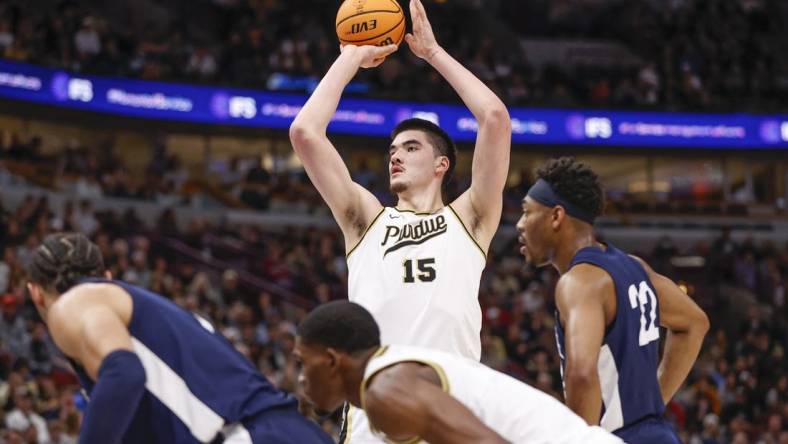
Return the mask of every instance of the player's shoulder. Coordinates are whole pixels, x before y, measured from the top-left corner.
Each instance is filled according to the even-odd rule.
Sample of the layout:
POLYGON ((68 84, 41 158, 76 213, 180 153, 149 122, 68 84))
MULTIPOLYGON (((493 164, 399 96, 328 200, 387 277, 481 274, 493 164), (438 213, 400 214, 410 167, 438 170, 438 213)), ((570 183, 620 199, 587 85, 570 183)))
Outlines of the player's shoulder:
POLYGON ((556 285, 556 299, 559 304, 563 301, 570 301, 576 298, 585 298, 596 295, 601 297, 607 291, 614 289, 615 284, 611 275, 603 268, 595 264, 581 263, 574 266, 560 277, 556 285))
POLYGON ((385 366, 378 369, 365 380, 364 395, 365 407, 373 407, 378 404, 386 404, 390 403, 393 397, 401 396, 405 394, 404 390, 408 385, 409 381, 413 381, 418 375, 418 369, 419 365, 413 362, 392 362, 385 366))
POLYGON ((612 278, 608 271, 599 265, 588 263, 580 263, 575 265, 560 277, 556 286, 565 289, 570 288, 575 289, 579 287, 593 287, 602 286, 613 283, 612 278))
POLYGON ((118 296, 127 295, 126 291, 118 285, 108 282, 87 282, 76 285, 61 295, 55 302, 52 307, 63 307, 62 310, 79 310, 91 306, 109 304, 113 298, 118 296))
POLYGON ((628 254, 628 257, 633 260, 641 266, 646 272, 646 273, 651 274, 653 270, 651 268, 647 262, 641 258, 637 256, 632 254, 628 254))
POLYGON ((84 327, 89 318, 94 317, 102 312, 112 313, 110 297, 106 296, 119 289, 110 288, 118 286, 102 283, 84 283, 73 287, 58 297, 47 310, 47 323, 53 339, 58 346, 66 355, 75 356, 81 346, 84 327))
POLYGON ((127 292, 119 286, 110 283, 98 282, 80 284, 73 287, 58 297, 48 310, 48 322, 53 329, 67 332, 78 327, 81 319, 96 310, 104 307, 115 312, 115 307, 120 303, 131 303, 127 292))

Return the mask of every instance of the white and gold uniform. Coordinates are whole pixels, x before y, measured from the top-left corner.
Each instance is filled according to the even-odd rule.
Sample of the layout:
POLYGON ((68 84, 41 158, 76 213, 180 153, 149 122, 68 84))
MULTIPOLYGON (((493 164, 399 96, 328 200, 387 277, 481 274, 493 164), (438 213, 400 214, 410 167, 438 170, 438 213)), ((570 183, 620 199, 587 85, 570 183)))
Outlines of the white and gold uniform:
MULTIPOLYGON (((481 274, 486 264, 486 255, 473 238, 451 206, 446 206, 431 214, 415 213, 385 207, 370 225, 355 248, 348 253, 349 283, 349 300, 358 303, 371 312, 380 327, 382 343, 416 346, 440 350, 478 361, 481 355, 480 333, 482 318, 478 297, 481 274)), ((343 429, 343 443, 370 444, 382 442, 369 431, 364 411, 350 407, 343 429)))
MULTIPOLYGON (((551 444, 623 444, 620 439, 599 427, 587 425, 585 421, 556 399, 509 376, 491 369, 473 360, 442 352, 422 348, 392 345, 381 347, 367 364, 360 394, 362 407, 365 399, 365 391, 372 377, 379 372, 393 365, 405 362, 417 362, 432 367, 438 375, 444 391, 468 408, 486 425, 511 443, 551 444)), ((387 440, 379 431, 372 432, 386 442, 396 442, 387 440)), ((421 443, 417 436, 407 444, 421 443)))

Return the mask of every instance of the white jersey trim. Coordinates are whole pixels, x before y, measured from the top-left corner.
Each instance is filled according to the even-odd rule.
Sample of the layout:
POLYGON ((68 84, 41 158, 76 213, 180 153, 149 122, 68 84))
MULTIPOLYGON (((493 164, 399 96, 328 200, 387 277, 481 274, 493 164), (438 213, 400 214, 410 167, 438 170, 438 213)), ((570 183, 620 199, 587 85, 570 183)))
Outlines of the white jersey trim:
MULTIPOLYGON (((186 426, 195 438, 202 442, 211 442, 223 427, 225 423, 224 419, 193 394, 180 376, 153 352, 137 339, 132 337, 133 347, 143 365, 146 375, 146 389, 158 399, 176 415, 186 426)), ((233 441, 240 443, 245 441, 233 441)))
POLYGON ((458 221, 460 225, 468 236, 472 242, 478 249, 486 261, 487 259, 487 253, 481 246, 476 239, 471 233, 457 212, 456 212, 451 204, 447 205, 447 206, 458 221))
POLYGON ((601 349, 598 361, 598 371, 600 379, 601 393, 605 408, 605 412, 600 423, 601 427, 610 432, 614 431, 620 428, 624 425, 624 421, 619 390, 619 376, 614 358, 612 352, 606 343, 601 349))
POLYGON ((381 216, 385 213, 386 207, 383 207, 377 215, 373 219, 366 228, 359 239, 356 243, 346 254, 346 259, 350 257, 353 252, 360 246, 367 234, 373 227, 377 221, 381 218, 381 216))

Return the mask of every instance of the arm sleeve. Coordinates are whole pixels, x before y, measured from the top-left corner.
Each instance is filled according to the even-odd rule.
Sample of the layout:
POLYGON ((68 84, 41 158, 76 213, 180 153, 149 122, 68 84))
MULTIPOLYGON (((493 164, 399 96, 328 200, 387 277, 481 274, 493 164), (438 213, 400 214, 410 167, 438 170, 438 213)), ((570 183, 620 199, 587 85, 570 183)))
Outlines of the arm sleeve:
POLYGON ((120 443, 124 434, 131 423, 143 394, 145 390, 146 377, 144 368, 140 360, 135 353, 127 350, 117 350, 107 355, 103 360, 99 369, 97 381, 90 395, 90 400, 80 433, 79 444, 113 444, 120 443))

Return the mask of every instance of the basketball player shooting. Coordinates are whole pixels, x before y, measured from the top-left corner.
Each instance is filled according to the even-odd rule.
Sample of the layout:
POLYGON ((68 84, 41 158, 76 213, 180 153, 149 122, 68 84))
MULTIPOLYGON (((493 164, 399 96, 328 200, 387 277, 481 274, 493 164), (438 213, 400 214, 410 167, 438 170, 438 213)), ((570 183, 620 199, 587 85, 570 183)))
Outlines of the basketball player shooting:
POLYGON ((673 397, 694 364, 709 326, 705 313, 671 280, 653 271, 645 262, 595 238, 592 224, 604 209, 604 194, 597 175, 588 167, 570 158, 561 158, 549 162, 538 171, 539 178, 522 202, 523 214, 517 224, 522 253, 529 262, 537 266, 553 265, 561 276, 556 287, 556 333, 567 405, 590 424, 599 424, 631 444, 670 444, 681 442, 662 417, 665 405, 673 397), (659 360, 660 326, 667 328, 663 358, 659 360))
MULTIPOLYGON (((508 174, 511 136, 511 124, 506 107, 493 92, 438 45, 423 6, 419 0, 412 0, 409 4, 414 31, 404 36, 410 50, 437 70, 461 97, 479 123, 470 188, 448 206, 442 199, 443 185, 451 178, 456 162, 456 150, 451 139, 438 125, 419 119, 404 120, 394 129, 389 147, 390 190, 399 198, 396 208, 384 208, 373 194, 353 181, 341 157, 326 135, 327 126, 336 110, 343 90, 359 69, 377 66, 398 47, 346 46, 289 128, 291 141, 310 178, 330 208, 344 236, 349 270, 349 299, 360 304, 372 313, 380 327, 383 343, 417 345, 441 350, 480 360, 481 311, 478 300, 480 278, 486 262, 486 253, 501 218, 502 194, 508 174)), ((350 433, 352 443, 381 442, 369 434, 363 411, 348 415, 343 428, 350 433)))

